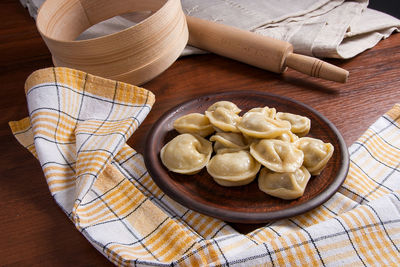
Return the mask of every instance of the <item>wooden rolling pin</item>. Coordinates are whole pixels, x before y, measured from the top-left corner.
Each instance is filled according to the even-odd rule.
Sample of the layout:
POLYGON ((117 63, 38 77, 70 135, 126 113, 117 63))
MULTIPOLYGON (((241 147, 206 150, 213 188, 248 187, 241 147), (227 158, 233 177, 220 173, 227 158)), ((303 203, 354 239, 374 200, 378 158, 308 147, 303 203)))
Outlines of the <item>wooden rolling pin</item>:
POLYGON ((348 71, 318 59, 311 57, 293 53, 293 47, 290 43, 229 26, 212 22, 194 17, 186 16, 189 32, 189 40, 188 44, 198 48, 212 52, 219 55, 240 61, 257 67, 277 73, 283 73, 289 67, 311 76, 333 81, 345 83, 349 75, 348 71))

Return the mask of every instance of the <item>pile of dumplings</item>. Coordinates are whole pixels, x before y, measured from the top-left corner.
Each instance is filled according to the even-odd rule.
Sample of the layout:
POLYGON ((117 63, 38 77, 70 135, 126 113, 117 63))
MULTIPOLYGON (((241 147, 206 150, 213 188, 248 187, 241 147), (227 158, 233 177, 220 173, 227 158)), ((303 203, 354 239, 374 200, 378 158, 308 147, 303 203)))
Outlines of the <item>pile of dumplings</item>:
POLYGON ((320 174, 333 154, 334 149, 331 143, 325 143, 321 140, 309 137, 305 137, 310 130, 311 122, 307 117, 289 113, 277 112, 275 108, 263 107, 254 108, 239 116, 240 110, 236 104, 229 101, 219 101, 210 106, 204 114, 192 113, 183 116, 174 121, 173 127, 179 134, 161 149, 160 155, 163 165, 173 172, 184 174, 195 174, 205 167, 216 183, 225 186, 239 186, 249 184, 258 177, 258 183, 259 189, 267 194, 284 199, 295 199, 301 197, 311 176, 320 174))

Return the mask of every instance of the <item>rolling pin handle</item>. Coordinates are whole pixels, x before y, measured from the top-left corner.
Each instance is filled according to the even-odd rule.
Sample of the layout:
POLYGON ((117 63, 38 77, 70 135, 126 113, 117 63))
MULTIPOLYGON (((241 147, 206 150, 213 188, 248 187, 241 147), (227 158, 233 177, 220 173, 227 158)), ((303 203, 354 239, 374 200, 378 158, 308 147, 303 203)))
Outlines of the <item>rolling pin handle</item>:
POLYGON ((319 59, 303 55, 292 53, 287 55, 285 64, 286 66, 308 75, 315 77, 337 82, 345 83, 348 79, 349 73, 347 70, 341 68, 326 62, 319 59))

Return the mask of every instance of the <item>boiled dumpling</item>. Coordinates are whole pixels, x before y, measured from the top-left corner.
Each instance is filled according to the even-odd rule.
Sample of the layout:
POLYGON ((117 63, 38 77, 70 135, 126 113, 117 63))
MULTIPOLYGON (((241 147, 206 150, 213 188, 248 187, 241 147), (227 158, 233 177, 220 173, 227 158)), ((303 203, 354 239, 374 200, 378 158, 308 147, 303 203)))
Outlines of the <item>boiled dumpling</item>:
POLYGON ((177 136, 165 145, 161 150, 160 154, 162 162, 169 170, 177 173, 186 174, 193 174, 201 170, 208 162, 211 156, 212 150, 212 145, 209 141, 198 135, 190 134, 185 133, 177 136))
POLYGON ((243 150, 242 148, 238 148, 228 147, 224 146, 223 144, 218 141, 216 141, 213 146, 214 152, 217 154, 224 153, 228 153, 235 152, 243 150))
POLYGON ((238 114, 241 112, 241 109, 237 107, 237 105, 232 102, 228 101, 219 101, 217 102, 216 102, 210 106, 209 107, 207 110, 207 111, 211 112, 216 110, 218 107, 222 107, 233 112, 233 113, 238 114))
POLYGON ((316 175, 320 174, 322 170, 326 165, 329 160, 333 154, 334 149, 333 145, 329 143, 325 143, 321 140, 313 138, 307 137, 302 137, 296 142, 296 146, 303 151, 304 155, 304 161, 303 165, 307 168, 312 175, 316 175))
POLYGON ((205 114, 210 121, 212 125, 219 129, 223 131, 232 132, 240 132, 236 126, 237 124, 240 120, 240 116, 235 113, 232 111, 222 107, 218 107, 213 111, 206 111, 205 114))
POLYGON ((215 153, 218 153, 218 151, 225 148, 225 146, 221 143, 217 141, 215 143, 214 141, 213 149, 215 153))
POLYGON ((185 133, 192 133, 197 134, 203 137, 207 136, 213 133, 214 129, 208 118, 204 115, 199 113, 191 113, 180 117, 174 121, 173 126, 178 132, 182 134, 185 133))
POLYGON ((288 132, 285 132, 275 138, 275 139, 280 140, 287 142, 293 143, 297 141, 299 138, 298 136, 290 131, 286 131, 288 132))
POLYGON ((274 119, 276 114, 276 109, 274 108, 270 108, 266 106, 267 107, 260 108, 262 107, 254 108, 253 108, 246 112, 248 113, 255 112, 262 113, 268 117, 269 118, 274 119))
POLYGON ((311 176, 307 169, 303 166, 293 172, 289 172, 279 173, 270 171, 266 168, 262 168, 258 180, 258 185, 260 190, 268 194, 279 198, 288 200, 293 199, 301 197, 304 193, 305 188, 311 176))
POLYGON ((223 186, 235 186, 246 185, 254 180, 260 168, 260 164, 252 157, 248 151, 242 151, 244 150, 230 153, 223 153, 217 154, 213 156, 207 165, 207 171, 213 178, 217 183, 223 186))
POLYGON ((287 121, 277 120, 270 118, 265 114, 261 112, 248 112, 243 115, 241 120, 238 125, 239 130, 244 134, 251 137, 260 138, 274 138, 290 130, 290 123, 287 121))
POLYGON ((307 135, 309 131, 311 126, 311 122, 309 118, 303 116, 290 113, 279 112, 275 115, 278 119, 290 122, 291 126, 291 131, 299 136, 303 136, 307 135))
POLYGON ((216 154, 227 153, 235 152, 243 150, 242 148, 225 147, 223 144, 217 141, 215 142, 213 147, 214 151, 216 154))
POLYGON ((250 149, 250 153, 256 160, 269 169, 276 172, 293 172, 297 169, 300 168, 303 163, 303 152, 297 148, 294 144, 287 142, 279 140, 273 139, 263 139, 258 142, 251 144, 250 149))
POLYGON ((247 142, 243 136, 244 135, 238 134, 240 133, 221 132, 217 132, 216 134, 210 137, 210 141, 214 141, 217 142, 223 146, 223 147, 228 148, 244 149, 248 148, 248 146, 247 142))
POLYGON ((236 148, 230 148, 222 147, 224 148, 220 148, 216 150, 216 154, 231 153, 240 151, 244 151, 242 149, 236 148))

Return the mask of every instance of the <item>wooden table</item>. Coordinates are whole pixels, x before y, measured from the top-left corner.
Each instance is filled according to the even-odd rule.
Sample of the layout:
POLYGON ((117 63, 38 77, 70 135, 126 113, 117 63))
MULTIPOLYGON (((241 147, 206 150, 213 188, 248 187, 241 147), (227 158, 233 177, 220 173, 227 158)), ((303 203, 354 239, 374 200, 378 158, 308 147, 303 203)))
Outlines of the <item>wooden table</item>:
MULTIPOLYGON (((13 137, 7 125, 7 121, 20 119, 27 115, 27 110, 23 87, 25 80, 30 73, 37 69, 52 66, 50 54, 37 32, 33 21, 26 10, 16 0, 2 0, 0 4, 0 16, 2 20, 0 26, 0 112, 1 116, 0 133, 1 142, 0 153, 0 175, 1 179, 0 194, 0 265, 9 265, 74 266, 91 265, 102 266, 111 265, 74 227, 51 197, 39 164, 13 137)), ((235 90, 256 90, 269 92, 289 97, 307 104, 319 111, 335 124, 344 137, 347 145, 351 145, 376 119, 396 103, 400 103, 400 34, 395 34, 386 40, 382 41, 375 47, 350 60, 342 61, 329 61, 350 71, 350 80, 345 84, 338 84, 307 77, 294 71, 289 71, 283 75, 274 74, 214 55, 203 55, 191 56, 180 59, 161 75, 143 86, 155 93, 157 100, 153 109, 142 125, 129 141, 134 148, 143 154, 146 134, 154 123, 166 110, 183 101, 211 92, 221 92, 235 90)), ((237 229, 244 231, 255 226, 236 225, 237 229)))

